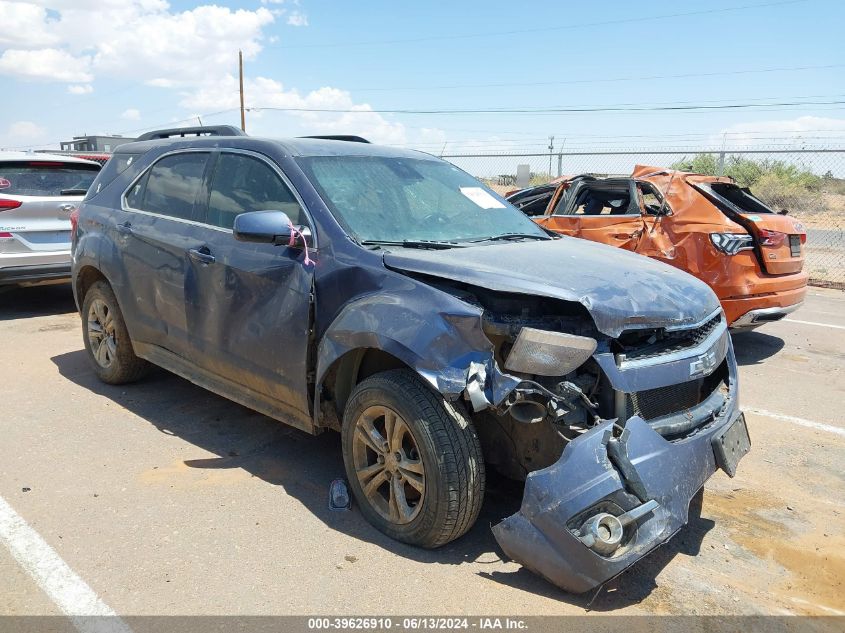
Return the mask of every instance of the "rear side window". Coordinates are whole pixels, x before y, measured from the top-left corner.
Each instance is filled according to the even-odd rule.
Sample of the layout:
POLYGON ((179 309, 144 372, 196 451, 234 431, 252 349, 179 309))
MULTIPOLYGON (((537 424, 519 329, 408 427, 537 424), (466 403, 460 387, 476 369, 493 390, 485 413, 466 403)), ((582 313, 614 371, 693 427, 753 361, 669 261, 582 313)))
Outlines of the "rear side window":
POLYGON ((774 211, 757 198, 747 189, 743 189, 736 185, 727 183, 710 183, 711 190, 737 207, 740 212, 751 214, 767 214, 774 213, 774 211))
POLYGON ((638 192, 643 212, 649 215, 655 215, 661 212, 671 211, 667 203, 664 207, 663 199, 661 195, 654 186, 648 183, 637 183, 638 192))
POLYGON ((193 215, 197 196, 202 186, 203 175, 209 154, 192 152, 168 156, 156 162, 148 173, 127 192, 126 201, 130 207, 149 212, 182 219, 195 219, 193 215))
POLYGON ((132 165, 144 153, 122 153, 120 154, 115 154, 109 158, 100 172, 93 187, 89 191, 89 198, 98 193, 104 187, 113 181, 119 175, 132 165))
POLYGON ((21 161, 17 162, 0 162, 0 195, 35 196, 47 197, 78 196, 85 194, 100 170, 100 165, 42 161, 21 161))
POLYGON ((225 228, 232 228, 236 216, 244 212, 264 210, 276 210, 285 212, 293 224, 300 225, 305 221, 301 208, 292 192, 270 166, 256 158, 244 155, 223 152, 218 159, 211 185, 207 219, 208 224, 225 228))

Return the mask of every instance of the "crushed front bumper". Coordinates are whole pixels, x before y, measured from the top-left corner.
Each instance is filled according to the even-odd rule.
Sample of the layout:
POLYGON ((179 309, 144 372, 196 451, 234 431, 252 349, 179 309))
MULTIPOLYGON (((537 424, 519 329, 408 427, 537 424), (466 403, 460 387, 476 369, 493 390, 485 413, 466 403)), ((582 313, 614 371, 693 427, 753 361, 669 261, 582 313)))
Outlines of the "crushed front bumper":
MULTIPOLYGON (((725 467, 718 446, 736 421, 745 430, 742 415, 732 397, 716 420, 689 437, 675 442, 667 441, 638 416, 627 420, 623 452, 623 468, 609 453, 607 444, 612 442, 613 421, 607 421, 586 432, 568 444, 557 462, 548 468, 533 472, 527 477, 521 510, 493 527, 495 538, 509 557, 558 586, 572 593, 589 591, 617 575, 670 538, 687 523, 690 501, 719 466, 725 467), (652 499, 658 505, 626 527, 621 546, 609 555, 602 555, 585 544, 580 530, 589 518, 604 513, 619 515, 636 509, 652 499)), ((733 471, 736 461, 727 467, 733 471)))

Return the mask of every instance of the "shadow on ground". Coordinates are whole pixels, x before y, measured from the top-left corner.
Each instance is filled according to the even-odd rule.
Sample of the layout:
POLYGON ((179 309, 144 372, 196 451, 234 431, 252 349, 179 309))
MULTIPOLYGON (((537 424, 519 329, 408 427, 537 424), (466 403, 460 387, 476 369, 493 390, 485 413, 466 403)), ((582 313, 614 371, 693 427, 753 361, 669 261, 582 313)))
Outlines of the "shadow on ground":
POLYGON ((71 313, 76 311, 70 283, 64 284, 24 287, 0 287, 0 321, 71 313))
POLYGON ((737 332, 732 335, 737 363, 741 366, 755 365, 760 364, 783 349, 785 342, 781 338, 757 331, 737 332))
MULTIPOLYGON (((371 527, 354 507, 350 512, 333 512, 328 509, 328 488, 333 479, 344 476, 339 434, 330 432, 314 437, 289 427, 209 392, 163 370, 157 370, 135 385, 112 386, 101 383, 91 370, 83 350, 52 357, 61 375, 80 386, 106 397, 157 427, 162 432, 179 437, 218 456, 214 458, 185 461, 192 468, 215 469, 241 468, 269 483, 280 486, 328 526, 361 540, 375 544, 399 556, 422 562, 456 565, 467 562, 496 564, 503 557, 489 528, 519 508, 523 486, 489 473, 485 501, 478 521, 467 535, 437 550, 423 550, 394 541, 371 527)), ((677 554, 695 555, 705 534, 714 524, 701 518, 693 506, 690 516, 690 524, 681 534, 596 593, 575 596, 562 591, 522 568, 515 572, 481 572, 482 576, 492 581, 592 610, 611 611, 644 600, 656 586, 655 577, 677 554)))

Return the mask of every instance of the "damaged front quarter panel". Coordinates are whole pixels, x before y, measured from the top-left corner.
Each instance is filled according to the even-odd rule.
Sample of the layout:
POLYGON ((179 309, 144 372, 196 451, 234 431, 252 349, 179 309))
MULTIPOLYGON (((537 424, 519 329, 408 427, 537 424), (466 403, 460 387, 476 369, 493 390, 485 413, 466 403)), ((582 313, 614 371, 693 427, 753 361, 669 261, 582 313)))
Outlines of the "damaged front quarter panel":
MULTIPOLYGON (((377 350, 387 353, 415 371, 431 386, 449 400, 454 400, 472 392, 475 410, 500 403, 518 385, 519 379, 500 372, 495 362, 493 346, 482 330, 482 310, 419 281, 399 275, 389 274, 377 281, 384 287, 377 292, 364 293, 344 305, 329 324, 320 340, 317 356, 317 385, 323 385, 328 372, 342 357, 357 350, 377 350)), ((315 392, 315 411, 321 411, 322 388, 315 392)))

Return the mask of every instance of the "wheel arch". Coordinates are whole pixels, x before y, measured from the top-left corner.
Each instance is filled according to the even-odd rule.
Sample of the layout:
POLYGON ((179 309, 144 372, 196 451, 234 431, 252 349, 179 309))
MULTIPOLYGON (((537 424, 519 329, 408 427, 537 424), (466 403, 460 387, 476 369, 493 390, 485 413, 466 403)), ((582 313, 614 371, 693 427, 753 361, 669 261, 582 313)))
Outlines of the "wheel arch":
POLYGON ((74 276, 73 281, 73 288, 77 303, 78 308, 81 310, 85 295, 93 284, 99 281, 104 281, 111 286, 111 284, 106 276, 95 266, 90 264, 86 264, 79 269, 74 276))
POLYGON ((395 369, 409 369, 422 378, 427 384, 431 384, 429 379, 414 367, 415 359, 413 353, 405 348, 397 352, 395 347, 389 351, 382 346, 376 345, 364 345, 347 350, 338 356, 326 367, 321 371, 315 392, 315 403, 316 421, 318 426, 325 426, 339 430, 342 422, 343 412, 352 390, 362 381, 375 374, 395 369))

